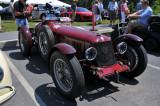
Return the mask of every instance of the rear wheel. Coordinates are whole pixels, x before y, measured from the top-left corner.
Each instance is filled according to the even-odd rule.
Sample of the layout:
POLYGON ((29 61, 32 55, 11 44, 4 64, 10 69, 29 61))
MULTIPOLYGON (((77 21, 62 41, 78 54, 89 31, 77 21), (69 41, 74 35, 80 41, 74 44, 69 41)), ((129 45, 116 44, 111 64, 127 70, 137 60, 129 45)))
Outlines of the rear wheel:
POLYGON ((157 47, 158 49, 158 43, 155 39, 151 38, 149 38, 145 40, 144 43, 145 48, 150 51, 155 50, 157 47))
POLYGON ((24 56, 29 56, 30 54, 31 49, 27 41, 22 34, 21 29, 18 33, 18 41, 21 52, 24 56))
POLYGON ((52 32, 50 28, 46 25, 42 26, 38 33, 38 48, 42 58, 45 60, 47 60, 49 55, 49 50, 50 52, 51 48, 55 43, 55 37, 52 32))
POLYGON ((68 98, 73 99, 79 96, 81 96, 80 95, 84 89, 85 83, 83 72, 81 67, 76 57, 72 55, 70 56, 66 56, 62 54, 61 53, 56 51, 56 52, 53 53, 50 60, 50 66, 51 74, 57 88, 57 89, 60 93, 68 98))
POLYGON ((127 50, 125 54, 121 55, 121 59, 125 64, 129 66, 130 70, 126 71, 128 72, 122 73, 122 75, 129 78, 133 78, 138 76, 144 72, 146 68, 148 60, 147 57, 146 52, 143 46, 141 45, 132 44, 128 44, 128 46, 127 50))

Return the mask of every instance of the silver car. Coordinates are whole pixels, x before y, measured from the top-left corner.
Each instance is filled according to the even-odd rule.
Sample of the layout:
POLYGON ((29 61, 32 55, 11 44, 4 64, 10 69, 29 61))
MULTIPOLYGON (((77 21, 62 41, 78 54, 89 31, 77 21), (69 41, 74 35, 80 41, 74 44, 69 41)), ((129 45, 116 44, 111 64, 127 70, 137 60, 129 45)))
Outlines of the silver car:
POLYGON ((35 19, 40 19, 40 18, 42 14, 47 12, 45 4, 38 4, 34 6, 32 13, 32 18, 35 19))

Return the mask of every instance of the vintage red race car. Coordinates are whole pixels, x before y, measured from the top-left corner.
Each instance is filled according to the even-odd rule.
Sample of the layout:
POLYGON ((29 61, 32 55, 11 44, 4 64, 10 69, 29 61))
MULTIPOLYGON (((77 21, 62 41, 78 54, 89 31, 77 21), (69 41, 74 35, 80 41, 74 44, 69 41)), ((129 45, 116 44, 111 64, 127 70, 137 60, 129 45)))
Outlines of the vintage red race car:
POLYGON ((112 41, 110 37, 106 35, 101 35, 94 32, 88 31, 81 29, 68 25, 64 25, 61 19, 55 19, 46 19, 36 25, 35 29, 29 29, 26 27, 22 27, 19 31, 19 44, 21 51, 25 57, 29 55, 32 47, 34 46, 38 47, 39 52, 44 60, 46 60, 49 64, 50 73, 53 79, 58 91, 65 96, 72 99, 80 96, 83 91, 85 87, 85 80, 84 73, 87 71, 91 73, 96 77, 97 76, 102 79, 106 79, 106 77, 114 75, 118 75, 120 73, 124 76, 129 78, 133 78, 138 76, 144 72, 147 65, 147 59, 146 52, 142 45, 142 39, 135 35, 128 34, 120 36, 112 41))

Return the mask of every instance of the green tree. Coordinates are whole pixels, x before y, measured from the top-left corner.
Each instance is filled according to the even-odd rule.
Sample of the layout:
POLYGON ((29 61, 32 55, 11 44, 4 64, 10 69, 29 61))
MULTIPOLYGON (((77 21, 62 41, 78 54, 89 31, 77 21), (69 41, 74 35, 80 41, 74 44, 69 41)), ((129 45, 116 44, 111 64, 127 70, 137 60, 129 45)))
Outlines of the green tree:
POLYGON ((160 14, 160 0, 155 0, 154 4, 152 6, 154 15, 155 14, 160 14))

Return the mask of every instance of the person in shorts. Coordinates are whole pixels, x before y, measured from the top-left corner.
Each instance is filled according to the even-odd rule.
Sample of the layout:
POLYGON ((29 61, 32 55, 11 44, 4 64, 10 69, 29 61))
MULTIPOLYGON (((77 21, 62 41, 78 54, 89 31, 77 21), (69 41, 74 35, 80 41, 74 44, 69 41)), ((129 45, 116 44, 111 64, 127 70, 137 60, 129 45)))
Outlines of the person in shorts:
POLYGON ((148 25, 148 21, 149 17, 153 14, 153 10, 152 9, 149 5, 149 1, 147 0, 142 0, 142 5, 143 9, 129 15, 128 14, 128 18, 134 19, 138 19, 133 21, 132 21, 128 24, 128 28, 126 33, 131 33, 133 28, 137 27, 138 26, 142 26, 147 27, 148 25))
POLYGON ((114 25, 115 21, 118 11, 118 5, 116 1, 114 0, 113 0, 109 2, 108 7, 109 14, 110 22, 111 25, 114 25))
POLYGON ((24 9, 26 9, 26 2, 25 4, 26 0, 19 0, 15 2, 13 8, 14 6, 14 12, 15 16, 16 24, 18 28, 18 30, 19 30, 21 26, 25 26, 29 27, 28 22, 27 15, 30 13, 24 9))

